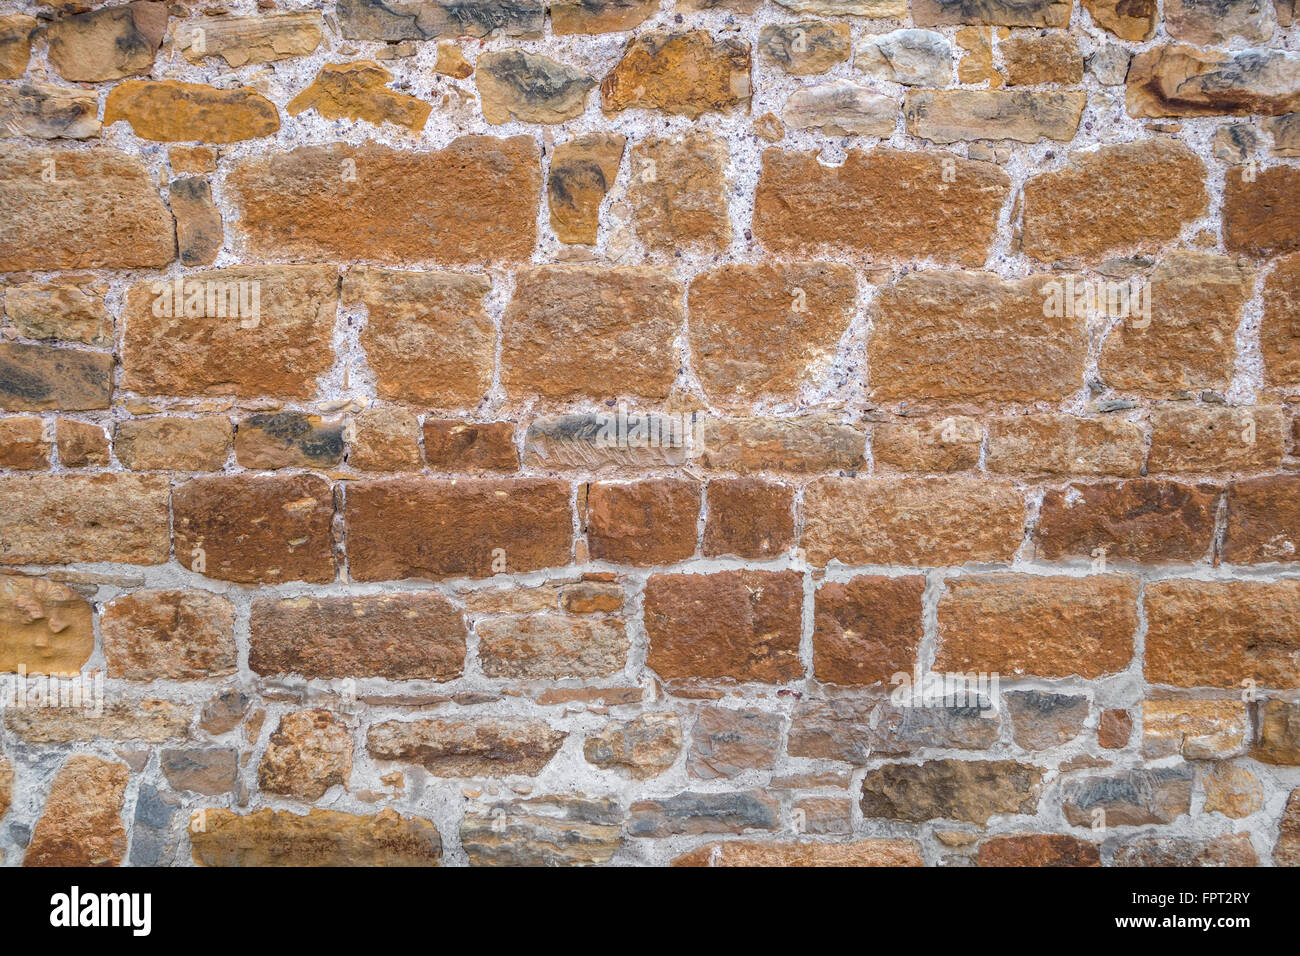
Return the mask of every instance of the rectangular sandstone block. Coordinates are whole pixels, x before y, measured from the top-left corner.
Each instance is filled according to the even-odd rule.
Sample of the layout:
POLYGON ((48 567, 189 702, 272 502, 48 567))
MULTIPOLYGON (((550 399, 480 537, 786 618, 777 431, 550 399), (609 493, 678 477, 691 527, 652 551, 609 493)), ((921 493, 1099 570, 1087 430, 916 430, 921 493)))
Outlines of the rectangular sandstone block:
POLYGON ((1136 477, 1141 471, 1145 450, 1145 437, 1140 426, 1117 417, 1086 418, 1064 415, 1033 414, 996 418, 990 422, 986 462, 988 470, 995 473, 1047 477, 1071 475, 1111 475, 1136 477))
POLYGON ((1284 451, 1284 418, 1282 409, 1274 406, 1234 407, 1176 404, 1157 407, 1151 414, 1151 438, 1148 469, 1151 474, 1183 472, 1210 473, 1275 469, 1281 462, 1284 451))
POLYGON ((909 134, 941 144, 980 140, 1013 140, 1026 143, 1047 139, 1067 142, 1074 138, 1087 101, 1087 94, 1081 91, 927 90, 910 90, 905 93, 904 112, 909 134))
POLYGON ((934 668, 937 672, 980 672, 1049 678, 1076 676, 1093 679, 1125 669, 1132 658, 1138 621, 1137 579, 1130 576, 1049 577, 1023 574, 987 574, 949 580, 939 603, 939 649, 934 668))
POLYGON ((109 408, 113 386, 114 357, 109 354, 44 345, 4 342, 0 344, 0 408, 13 411, 63 410, 71 411, 109 408))
POLYGON ((526 260, 534 249, 541 179, 538 147, 531 135, 501 139, 476 135, 459 137, 442 151, 396 150, 377 144, 308 146, 246 159, 231 173, 226 187, 241 215, 235 231, 244 237, 251 256, 302 261, 368 261, 386 264, 480 265, 485 262, 526 260))

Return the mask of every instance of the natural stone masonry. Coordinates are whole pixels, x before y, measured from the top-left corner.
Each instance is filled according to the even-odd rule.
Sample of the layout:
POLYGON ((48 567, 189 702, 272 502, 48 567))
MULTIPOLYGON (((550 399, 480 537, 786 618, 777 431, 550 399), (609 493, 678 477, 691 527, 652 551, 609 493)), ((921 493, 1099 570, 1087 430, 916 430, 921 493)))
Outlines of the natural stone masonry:
POLYGON ((11 0, 0 14, 0 866, 1300 866, 1300 24, 1285 0, 623 0, 322 0, 321 4, 11 0))

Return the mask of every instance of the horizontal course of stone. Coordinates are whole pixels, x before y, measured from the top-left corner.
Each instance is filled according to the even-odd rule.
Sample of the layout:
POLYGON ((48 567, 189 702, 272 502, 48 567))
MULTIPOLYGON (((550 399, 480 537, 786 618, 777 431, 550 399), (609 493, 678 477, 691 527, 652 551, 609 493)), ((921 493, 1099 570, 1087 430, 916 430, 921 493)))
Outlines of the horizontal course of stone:
POLYGON ((430 0, 0 1, 0 865, 764 865, 1195 866, 1300 864, 1300 32, 1291 0, 430 0))

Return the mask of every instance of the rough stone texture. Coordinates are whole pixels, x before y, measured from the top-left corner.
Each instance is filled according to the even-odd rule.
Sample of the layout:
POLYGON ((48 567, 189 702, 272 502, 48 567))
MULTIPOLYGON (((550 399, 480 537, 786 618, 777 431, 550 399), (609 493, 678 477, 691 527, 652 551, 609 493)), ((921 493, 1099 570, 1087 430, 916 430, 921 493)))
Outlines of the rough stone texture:
POLYGON ((177 225, 178 254, 183 266, 212 265, 220 252, 224 238, 224 228, 220 213, 213 201, 210 187, 206 180, 198 177, 183 177, 172 181, 169 188, 169 197, 177 225))
POLYGON ((1129 576, 1053 577, 1017 574, 985 574, 950 580, 939 604, 939 650, 934 669, 941 672, 992 672, 1050 678, 1074 675, 1090 679, 1124 670, 1133 656, 1133 639, 1138 625, 1137 580, 1129 576))
POLYGON ((855 47, 853 65, 854 69, 880 79, 911 86, 942 88, 952 84, 952 50, 949 41, 940 33, 925 30, 903 29, 880 35, 868 35, 855 47))
POLYGON ((1071 5, 1060 0, 913 0, 911 7, 913 18, 918 26, 946 26, 956 24, 986 24, 1023 27, 1064 27, 1069 24, 1071 5))
POLYGON ((115 454, 119 462, 127 468, 137 471, 160 470, 195 471, 217 471, 225 464, 231 447, 233 428, 228 419, 212 416, 201 418, 185 418, 155 417, 123 421, 117 424, 114 442, 115 454))
POLYGON ((683 678, 724 679, 778 683, 795 679, 803 670, 798 655, 802 577, 795 572, 725 571, 709 574, 656 574, 647 581, 645 593, 645 625, 650 644, 646 663, 663 679, 683 678))
POLYGON ((466 644, 466 628, 462 615, 447 599, 433 592, 366 596, 274 599, 256 599, 251 610, 249 667, 259 674, 297 674, 307 678, 383 677, 392 680, 450 680, 462 674, 466 644))
POLYGON ((600 89, 603 112, 611 114, 634 108, 658 109, 668 113, 695 118, 706 112, 721 111, 749 104, 751 58, 748 44, 733 38, 715 40, 705 31, 698 30, 687 33, 642 33, 630 40, 619 63, 601 82, 600 89))
POLYGON ((866 437, 856 426, 839 422, 826 416, 802 416, 794 418, 765 417, 707 418, 696 422, 696 439, 701 465, 714 470, 750 474, 769 471, 802 474, 844 470, 853 471, 862 466, 866 437))
POLYGON ((95 649, 91 605, 66 585, 43 579, 12 574, 0 574, 0 672, 17 672, 21 666, 29 674, 77 674, 95 649))
POLYGON ((1225 179, 1223 206, 1224 244, 1230 251, 1261 255, 1274 255, 1300 249, 1300 170, 1290 166, 1276 166, 1259 172, 1255 177, 1247 177, 1238 170, 1229 173, 1225 179))
POLYGON ((248 477, 218 476, 194 479, 172 490, 174 550, 178 558, 191 569, 210 577, 244 583, 279 583, 287 581, 328 582, 336 576, 331 534, 333 494, 328 480, 312 475, 248 477))
POLYGON ((479 622, 476 629, 479 639, 478 655, 484 674, 495 678, 548 679, 609 677, 621 670, 626 660, 629 646, 628 638, 622 622, 600 619, 569 618, 555 613, 505 617, 479 622))
POLYGON ((776 800, 759 791, 716 793, 684 792, 671 797, 636 802, 630 805, 627 832, 632 837, 661 837, 681 834, 742 833, 748 830, 776 831, 779 827, 779 806, 776 800))
POLYGON ((1204 813, 1217 812, 1234 819, 1241 819, 1258 811, 1262 807, 1263 787, 1258 776, 1246 766, 1234 763, 1214 763, 1200 773, 1200 781, 1205 793, 1204 813))
POLYGON ((426 419, 422 433, 426 463, 435 471, 481 473, 495 471, 514 472, 519 466, 519 456, 514 441, 514 426, 511 422, 463 423, 452 420, 440 420, 426 419))
POLYGON ((1240 700, 1175 700, 1148 700, 1143 703, 1143 728, 1142 751, 1145 758, 1154 759, 1178 755, 1188 760, 1214 760, 1230 758, 1243 752, 1251 734, 1251 726, 1245 703, 1240 700))
POLYGON ((760 29, 758 47, 760 57, 777 65, 786 72, 797 75, 814 75, 826 72, 837 63, 848 60, 850 55, 850 29, 848 24, 804 19, 791 24, 770 24, 760 29))
POLYGON ((93 709, 43 708, 9 709, 5 716, 5 729, 28 743, 49 745, 54 744, 83 743, 101 738, 110 741, 136 741, 153 744, 185 738, 192 715, 184 706, 161 699, 145 699, 105 703, 102 714, 96 714, 93 709))
POLYGON ((1051 293, 1044 278, 1005 282, 992 274, 927 271, 913 274, 882 290, 875 305, 875 329, 867 351, 872 369, 872 396, 883 403, 904 398, 981 402, 1059 400, 1080 388, 1087 346, 1082 318, 1069 315, 1047 316, 1044 301, 1051 293), (959 356, 960 367, 953 368, 952 357, 959 356))
POLYGON ((36 339, 59 339, 100 347, 110 346, 113 342, 112 319, 108 314, 101 296, 92 291, 88 292, 74 283, 49 282, 7 286, 4 298, 4 314, 23 336, 36 339))
POLYGON ((238 653, 234 637, 235 611, 233 604, 223 597, 199 590, 139 590, 104 605, 100 623, 108 677, 139 681, 166 680, 204 680, 235 673, 238 653))
POLYGON ((422 40, 444 35, 482 37, 494 34, 516 37, 540 37, 547 8, 540 0, 426 0, 422 2, 400 2, 396 0, 339 0, 338 12, 343 34, 347 39, 396 40, 422 40))
POLYGON ((138 137, 163 142, 194 141, 229 143, 270 135, 280 130, 280 119, 275 106, 270 100, 247 88, 219 89, 203 85, 168 81, 131 81, 115 86, 106 100, 104 122, 105 127, 121 120, 129 123, 138 137))
POLYGON ((581 135, 557 146, 551 160, 548 176, 548 200, 551 227, 561 242, 572 244, 595 244, 598 236, 600 206, 617 177, 627 138, 619 134, 594 133, 581 135))
POLYGON ((853 135, 888 137, 894 132, 897 104, 893 98, 844 80, 833 80, 825 83, 795 91, 787 100, 781 115, 786 125, 795 129, 818 129, 828 135, 844 136, 853 135))
POLYGON ((1300 765, 1300 705, 1276 699, 1270 699, 1263 702, 1258 711, 1258 725, 1257 738, 1251 752, 1251 756, 1263 762, 1276 765, 1300 765))
POLYGON ((238 771, 236 750, 214 748, 210 749, 166 749, 160 752, 160 767, 170 787, 178 791, 188 791, 205 795, 218 795, 229 793, 235 784, 238 771))
POLYGON ((792 487, 756 478, 717 478, 708 483, 706 495, 707 520, 702 543, 702 553, 707 556, 731 555, 755 560, 778 556, 794 544, 794 492, 792 487))
POLYGON ((1264 311, 1260 327, 1260 345, 1268 383, 1276 385, 1300 385, 1300 324, 1295 317, 1300 311, 1300 254, 1293 254, 1278 261, 1264 285, 1264 311))
POLYGON ((192 63, 200 62, 206 57, 221 57, 230 68, 309 55, 315 51, 322 41, 324 24, 320 13, 304 12, 251 17, 227 17, 194 21, 179 21, 172 24, 171 33, 175 46, 192 63))
POLYGON ((1091 707, 1086 697, 1038 691, 1007 692, 1004 698, 1012 724, 1014 741, 1025 750, 1044 750, 1067 743, 1079 736, 1091 707))
POLYGON ((622 564, 645 565, 672 564, 690 557, 695 551, 700 503, 700 488, 697 482, 683 479, 652 479, 633 483, 598 482, 588 486, 585 523, 589 552, 593 558, 622 564))
POLYGON ((43 421, 35 415, 0 419, 0 467, 17 470, 48 470, 50 463, 50 446, 43 421))
POLYGON ((611 721, 599 733, 589 736, 584 744, 583 753, 588 762, 603 769, 616 771, 632 778, 642 780, 658 776, 673 765, 681 749, 682 736, 679 718, 674 714, 646 714, 628 721, 611 721))
POLYGON ((1069 167, 1031 177, 1023 189, 1023 252, 1034 259, 1047 260, 1076 256, 1092 261, 1126 249, 1153 250, 1177 236, 1184 225, 1206 212, 1205 165, 1187 145, 1166 139, 1148 139, 1071 155, 1069 167))
POLYGON ((876 838, 849 843, 808 842, 804 843, 731 840, 721 843, 707 844, 674 859, 670 865, 678 867, 734 866, 747 867, 856 867, 923 866, 919 847, 913 840, 876 838))
POLYGON ((535 776, 555 756, 567 735, 540 720, 485 718, 471 721, 434 719, 406 721, 388 721, 372 725, 367 736, 367 750, 375 760, 398 761, 419 765, 438 777, 502 776, 516 775, 535 776))
POLYGON ((21 77, 27 68, 31 50, 31 40, 39 25, 35 18, 22 14, 16 14, 0 17, 0 79, 15 79, 21 77))
POLYGON ((1229 484, 1227 491, 1227 517, 1222 547, 1224 561, 1237 564, 1255 564, 1300 561, 1300 476, 1289 475, 1256 478, 1229 484))
POLYGON ((553 32, 558 35, 609 33, 633 29, 656 12, 658 8, 655 0, 556 0, 549 5, 553 32))
POLYGON ((728 161, 727 145, 717 137, 706 133, 693 132, 682 136, 666 138, 650 137, 633 147, 631 154, 632 179, 626 196, 633 209, 637 236, 648 250, 664 254, 684 247, 720 251, 730 243, 731 227, 727 210, 725 169, 728 161))
POLYGON ((352 770, 352 732, 338 716, 325 710, 317 709, 286 714, 272 734, 258 769, 258 785, 264 791, 293 797, 310 802, 320 799, 331 786, 340 785, 346 789, 352 770))
POLYGON ((985 824, 992 815, 1033 813, 1039 801, 1042 771, 1034 766, 1014 761, 966 761, 941 759, 918 765, 888 764, 867 772, 862 780, 860 805, 864 816, 913 822, 941 818, 985 824))
POLYGON ((609 862, 620 846, 620 831, 624 813, 619 804, 610 798, 563 795, 511 801, 480 802, 467 808, 460 830, 460 840, 472 866, 515 866, 538 867, 600 865, 609 862))
POLYGON ((389 406, 368 408, 354 416, 351 423, 352 430, 348 443, 348 463, 362 471, 417 471, 421 464, 419 443, 420 427, 418 417, 404 408, 389 406))
POLYGON ((1136 54, 1131 64, 1127 80, 1127 108, 1130 115, 1144 117, 1265 114, 1276 115, 1294 112, 1300 107, 1300 55, 1282 51, 1262 50, 1236 54, 1223 51, 1207 51, 1179 44, 1156 47, 1136 54))
POLYGON ((1251 43, 1263 43, 1271 38, 1277 25, 1273 4, 1256 3, 1251 0, 1220 0, 1210 3, 1193 0, 1169 0, 1164 9, 1165 26, 1170 35, 1183 42, 1204 46, 1226 44, 1234 37, 1240 37, 1251 43))
POLYGON ((986 455, 986 466, 990 472, 1037 477, 1052 477, 1072 475, 1104 475, 1137 476, 1142 470, 1146 438, 1139 426, 1115 417, 1088 418, 1069 416, 1031 414, 1022 416, 996 418, 990 421, 986 455))
POLYGON ((1280 462, 1283 452, 1282 420, 1281 410, 1275 407, 1250 407, 1234 408, 1168 405, 1154 409, 1151 414, 1151 436, 1147 467, 1151 473, 1174 472, 1209 473, 1273 468, 1280 462))
POLYGON ((387 85, 393 80, 393 74, 371 60, 342 64, 326 64, 311 85, 302 91, 290 101, 286 108, 292 117, 313 109, 325 119, 365 120, 375 125, 393 123, 417 132, 424 128, 432 109, 431 105, 416 98, 387 89, 387 85))
POLYGON ((114 365, 112 355, 33 344, 0 343, 0 404, 14 411, 36 411, 58 409, 69 411, 101 409, 110 407, 114 365))
POLYGON ((1073 836, 1058 834, 1024 834, 991 837, 980 842, 977 855, 978 865, 983 867, 1100 867, 1100 854, 1097 845, 1073 836))
POLYGON ((692 734, 686 765, 690 777, 708 780, 735 777, 748 771, 771 769, 780 752, 782 723, 779 717, 759 711, 738 710, 721 707, 710 707, 699 712, 692 734))
POLYGON ((939 91, 920 90, 906 92, 904 110, 909 134, 941 144, 984 139, 1004 139, 1033 143, 1043 138, 1061 141, 1073 140, 1086 104, 1086 93, 1079 91, 1034 91, 968 90, 939 91))
POLYGON ((1042 36, 1030 35, 1013 37, 999 43, 1008 85, 1077 84, 1082 83, 1084 63, 1076 40, 1067 34, 1051 33, 1042 36))
POLYGON ((374 815, 357 815, 330 810, 313 809, 306 814, 266 808, 245 815, 222 809, 204 810, 200 821, 191 820, 190 833, 194 863, 205 866, 387 866, 420 867, 440 864, 443 846, 436 827, 425 819, 403 817, 389 807, 374 815))
POLYGON ((1105 749, 1121 749, 1127 746, 1131 736, 1133 727, 1132 715, 1128 711, 1113 709, 1102 711, 1098 724, 1098 741, 1100 746, 1105 749))
POLYGON ((1166 580, 1147 584, 1145 594, 1147 620, 1145 670, 1148 681, 1183 687, 1201 686, 1239 688, 1249 679, 1262 687, 1300 688, 1300 668, 1296 652, 1300 645, 1300 582, 1291 580, 1270 582, 1166 580))
POLYGON ((125 5, 79 13, 56 20, 47 28, 50 64, 62 78, 75 82, 99 82, 150 72, 167 27, 168 9, 165 3, 154 0, 136 0, 125 5))
POLYGON ((877 469, 882 472, 908 472, 941 473, 963 471, 974 467, 979 461, 984 430, 977 419, 961 416, 950 416, 939 421, 925 422, 888 422, 875 425, 872 436, 872 454, 877 469))
POLYGON ((529 136, 504 139, 476 135, 457 138, 445 149, 428 152, 399 151, 378 144, 306 146, 243 161, 229 175, 226 187, 240 213, 240 228, 250 254, 260 257, 308 261, 366 260, 383 264, 435 263, 453 265, 526 259, 534 246, 541 181, 537 145, 529 136))
POLYGON ((1191 769, 1183 765, 1169 768, 1129 770, 1109 776, 1099 776, 1066 780, 1062 788, 1063 812, 1067 820, 1074 826, 1093 826, 1096 813, 1106 827, 1172 823, 1179 815, 1190 812, 1193 773, 1191 769))
POLYGON ((98 101, 94 95, 81 91, 42 83, 31 83, 14 87, 8 86, 0 90, 0 127, 12 134, 44 139, 91 139, 100 136, 101 125, 98 119, 98 101))
POLYGON ((1273 851, 1273 863, 1278 866, 1300 866, 1300 787, 1290 792, 1282 818, 1279 835, 1273 851))
POLYGON ((922 634, 922 600, 926 580, 921 576, 890 577, 878 575, 863 575, 848 582, 823 584, 816 593, 813 640, 813 668, 816 678, 824 683, 853 685, 885 683, 897 672, 911 673, 915 666, 922 634))
POLYGON ((1156 0, 1083 0, 1083 7, 1088 10, 1094 23, 1124 40, 1135 42, 1150 40, 1154 35, 1159 16, 1156 0))
POLYGON ((33 148, 0 144, 0 250, 0 273, 28 269, 142 268, 165 266, 176 257, 176 244, 173 222, 146 170, 138 159, 107 147, 73 151, 33 148), (53 183, 42 179, 42 174, 55 177, 53 183))
POLYGON ((1248 834, 1241 833, 1210 839, 1144 837, 1115 848, 1115 866, 1170 867, 1252 867, 1258 865, 1258 859, 1248 834))
POLYGON ((239 422, 234 444, 237 460, 241 466, 253 470, 288 468, 327 468, 340 465, 344 452, 343 426, 341 421, 325 422, 319 417, 296 412, 254 414, 239 422))
POLYGON ((516 49, 486 53, 477 60, 475 75, 484 117, 491 124, 500 125, 515 121, 527 123, 558 124, 581 115, 585 109, 587 96, 596 83, 593 78, 550 58, 516 49))
POLYGON ((121 817, 129 775, 128 768, 123 764, 86 755, 74 755, 69 757, 54 779, 44 812, 37 824, 23 859, 23 866, 119 866, 127 850, 127 833, 121 817))
POLYGON ((819 164, 814 154, 766 149, 756 194, 753 234, 773 252, 783 256, 828 252, 872 260, 913 260, 930 258, 943 263, 982 266, 991 246, 996 216, 1010 189, 1007 174, 991 163, 973 162, 931 152, 907 152, 884 148, 871 151, 851 150, 842 166, 831 168, 819 164), (945 158, 955 173, 951 182, 943 177, 945 158))
POLYGON ((811 564, 821 566, 835 560, 848 565, 905 564, 916 566, 952 566, 970 562, 1009 561, 1023 538, 1024 496, 1008 485, 962 477, 912 479, 818 478, 806 487, 804 502, 805 526, 801 543, 811 564))

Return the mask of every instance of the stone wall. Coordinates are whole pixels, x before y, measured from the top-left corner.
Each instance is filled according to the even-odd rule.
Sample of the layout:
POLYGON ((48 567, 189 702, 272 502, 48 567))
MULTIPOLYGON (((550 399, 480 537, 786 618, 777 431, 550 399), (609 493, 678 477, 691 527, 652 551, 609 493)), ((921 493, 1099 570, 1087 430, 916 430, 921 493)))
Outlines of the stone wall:
POLYGON ((1300 863, 1300 35, 1290 0, 614 0, 0 1, 0 860, 17 864, 1206 865, 1300 863))

